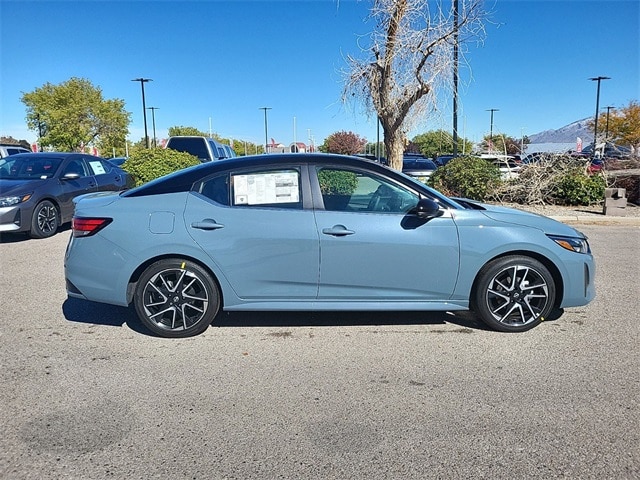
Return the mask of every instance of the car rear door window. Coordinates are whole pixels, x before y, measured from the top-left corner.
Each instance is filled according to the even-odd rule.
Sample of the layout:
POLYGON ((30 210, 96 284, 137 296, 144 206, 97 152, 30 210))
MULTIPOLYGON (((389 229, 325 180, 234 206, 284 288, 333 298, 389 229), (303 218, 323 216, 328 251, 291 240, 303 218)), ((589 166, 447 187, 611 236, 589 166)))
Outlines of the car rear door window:
POLYGON ((275 169, 239 172, 228 174, 219 175, 203 181, 201 185, 196 186, 196 191, 219 204, 226 206, 242 207, 279 208, 302 209, 301 178, 299 169, 275 169))
POLYGON ((231 175, 232 196, 231 201, 233 206, 291 208, 302 209, 301 180, 300 171, 296 169, 276 169, 251 172, 244 172, 231 175))

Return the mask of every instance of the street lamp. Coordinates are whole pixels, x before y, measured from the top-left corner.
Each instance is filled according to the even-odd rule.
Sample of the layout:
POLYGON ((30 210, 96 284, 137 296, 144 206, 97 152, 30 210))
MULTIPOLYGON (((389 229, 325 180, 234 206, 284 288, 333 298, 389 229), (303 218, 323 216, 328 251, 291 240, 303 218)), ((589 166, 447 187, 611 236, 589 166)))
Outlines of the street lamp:
POLYGON ((159 109, 157 107, 148 107, 146 108, 152 111, 152 116, 153 136, 153 140, 154 148, 158 147, 157 146, 156 136, 155 117, 155 110, 159 109))
POLYGON ((606 128, 605 131, 605 143, 608 138, 609 126, 609 118, 610 110, 616 108, 612 106, 607 106, 606 128))
POLYGON ((139 78, 133 79, 130 81, 139 81, 141 84, 142 97, 143 111, 144 128, 145 134, 145 138, 146 148, 149 148, 149 142, 147 130, 146 111, 145 100, 144 83, 151 81, 153 79, 144 78, 139 78))
POLYGON ((594 138, 593 145, 592 158, 595 157, 597 144, 598 115, 599 109, 600 90, 600 86, 601 80, 607 80, 611 77, 599 76, 590 78, 588 79, 592 81, 597 81, 597 89, 596 106, 594 128, 594 138))
POLYGON ((267 111, 271 109, 271 107, 261 107, 258 109, 264 110, 264 114, 265 134, 265 154, 268 153, 268 128, 267 115, 267 111))
MULTIPOLYGON (((487 109, 489 110, 485 110, 490 112, 490 135, 489 144, 492 148, 493 135, 492 133, 493 131, 493 124, 494 112, 499 111, 499 109, 487 109)), ((490 149, 489 152, 490 154, 492 149, 490 149)))

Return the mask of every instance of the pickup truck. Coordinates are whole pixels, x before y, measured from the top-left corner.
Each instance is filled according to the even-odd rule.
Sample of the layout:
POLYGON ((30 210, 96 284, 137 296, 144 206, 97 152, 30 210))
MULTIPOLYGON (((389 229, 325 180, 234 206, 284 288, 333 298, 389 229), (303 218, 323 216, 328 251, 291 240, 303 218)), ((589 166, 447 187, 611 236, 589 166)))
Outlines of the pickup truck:
POLYGON ((174 150, 191 154, 199 158, 201 162, 205 162, 234 157, 236 153, 227 145, 223 145, 212 138, 200 136, 173 136, 168 139, 166 147, 174 150))

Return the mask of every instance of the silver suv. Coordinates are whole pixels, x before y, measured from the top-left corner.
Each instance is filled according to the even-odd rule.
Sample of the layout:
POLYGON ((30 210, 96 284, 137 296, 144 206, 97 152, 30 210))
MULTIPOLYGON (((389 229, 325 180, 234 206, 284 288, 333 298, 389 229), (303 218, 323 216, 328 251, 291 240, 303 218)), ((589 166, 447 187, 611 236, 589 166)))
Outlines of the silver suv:
POLYGON ((213 161, 236 156, 235 152, 228 146, 220 143, 212 138, 197 136, 173 136, 167 140, 166 148, 188 153, 199 158, 201 162, 213 161))

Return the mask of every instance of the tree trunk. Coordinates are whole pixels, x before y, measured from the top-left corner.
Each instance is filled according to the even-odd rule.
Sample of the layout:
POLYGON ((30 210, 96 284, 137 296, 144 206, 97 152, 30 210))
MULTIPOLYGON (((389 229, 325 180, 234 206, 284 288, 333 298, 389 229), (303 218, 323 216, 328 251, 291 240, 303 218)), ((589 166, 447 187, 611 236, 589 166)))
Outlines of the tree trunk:
POLYGON ((405 148, 404 141, 404 136, 401 131, 387 127, 383 125, 385 149, 389 167, 398 171, 402 171, 404 148, 405 148))

